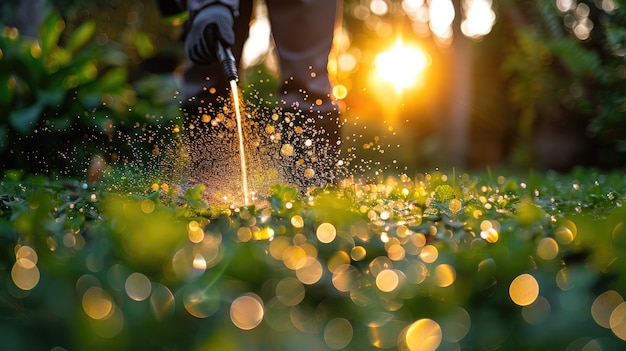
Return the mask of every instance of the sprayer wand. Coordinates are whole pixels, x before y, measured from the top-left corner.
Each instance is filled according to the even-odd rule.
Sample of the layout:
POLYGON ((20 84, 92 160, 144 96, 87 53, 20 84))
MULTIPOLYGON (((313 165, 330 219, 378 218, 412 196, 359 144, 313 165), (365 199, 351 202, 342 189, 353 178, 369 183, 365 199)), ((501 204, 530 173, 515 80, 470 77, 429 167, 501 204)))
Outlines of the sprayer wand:
POLYGON ((217 57, 221 64, 226 77, 229 81, 233 81, 237 82, 238 78, 237 67, 235 59, 230 48, 225 46, 218 40, 217 43, 217 57))

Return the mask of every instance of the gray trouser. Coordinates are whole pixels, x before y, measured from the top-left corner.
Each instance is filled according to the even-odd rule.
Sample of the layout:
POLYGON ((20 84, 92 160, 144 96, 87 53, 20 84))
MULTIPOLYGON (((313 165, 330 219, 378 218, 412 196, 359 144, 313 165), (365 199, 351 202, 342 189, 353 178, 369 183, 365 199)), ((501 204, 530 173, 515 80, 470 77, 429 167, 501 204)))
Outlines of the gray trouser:
MULTIPOLYGON (((281 81, 285 83, 278 91, 280 98, 285 105, 290 107, 296 104, 303 110, 312 110, 324 112, 336 109, 330 98, 331 88, 327 70, 328 58, 331 49, 337 13, 337 0, 265 0, 271 25, 274 40, 280 63, 281 81)), ((229 84, 224 76, 220 64, 200 65, 189 63, 183 74, 182 90, 184 102, 188 102, 190 98, 195 97, 195 103, 206 104, 215 102, 217 97, 226 95, 229 84)), ((235 21, 236 44, 231 48, 238 63, 239 63, 244 43, 248 36, 249 25, 253 7, 253 0, 222 0, 221 2, 231 7, 238 15, 235 21)), ((216 0, 188 0, 187 5, 190 12, 196 11, 216 0)))

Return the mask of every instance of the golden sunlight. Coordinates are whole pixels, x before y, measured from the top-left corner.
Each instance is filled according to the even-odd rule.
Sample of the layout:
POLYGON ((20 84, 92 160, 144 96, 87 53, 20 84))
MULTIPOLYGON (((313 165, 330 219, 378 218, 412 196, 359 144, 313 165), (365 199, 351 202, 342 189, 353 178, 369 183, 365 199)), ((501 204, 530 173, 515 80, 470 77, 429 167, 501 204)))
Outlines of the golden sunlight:
POLYGON ((398 39, 394 47, 377 55, 375 60, 376 68, 379 78, 386 82, 393 84, 397 92, 416 85, 420 79, 424 69, 430 65, 430 56, 421 48, 403 43, 398 39))

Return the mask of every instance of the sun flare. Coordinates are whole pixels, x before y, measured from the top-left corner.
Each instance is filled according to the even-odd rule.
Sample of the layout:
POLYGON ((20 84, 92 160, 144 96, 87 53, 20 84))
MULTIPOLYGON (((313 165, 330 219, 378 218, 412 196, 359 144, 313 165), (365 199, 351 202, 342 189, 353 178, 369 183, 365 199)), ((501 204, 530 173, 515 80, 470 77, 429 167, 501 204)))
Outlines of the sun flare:
POLYGON ((415 86, 420 79, 424 70, 430 63, 430 56, 421 48, 403 43, 398 39, 394 47, 377 55, 375 61, 376 68, 379 78, 386 82, 391 83, 395 88, 398 91, 415 86))

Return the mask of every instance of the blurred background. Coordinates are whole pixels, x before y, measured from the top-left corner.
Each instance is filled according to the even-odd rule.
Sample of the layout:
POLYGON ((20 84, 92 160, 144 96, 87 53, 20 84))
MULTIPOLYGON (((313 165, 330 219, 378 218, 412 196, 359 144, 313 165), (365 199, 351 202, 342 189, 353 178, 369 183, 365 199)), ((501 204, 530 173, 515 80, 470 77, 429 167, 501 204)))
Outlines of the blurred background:
MULTIPOLYGON (((344 0, 329 68, 335 85, 333 93, 345 108, 344 149, 383 168, 412 172, 450 166, 468 169, 499 166, 567 171, 576 166, 607 168, 623 168, 626 149, 626 5, 620 0, 344 0)), ((121 0, 83 2, 71 0, 2 1, 0 18, 3 28, 0 44, 0 148, 2 167, 69 174, 88 167, 95 155, 111 164, 136 153, 137 147, 154 148, 152 137, 133 139, 132 151, 117 139, 121 135, 137 135, 149 125, 167 137, 181 122, 176 80, 185 58, 180 37, 184 16, 162 17, 157 1, 121 0), (41 144, 49 145, 50 155, 42 154, 41 144)), ((242 64, 242 85, 247 102, 253 106, 274 91, 278 69, 264 3, 258 0, 242 64)))

